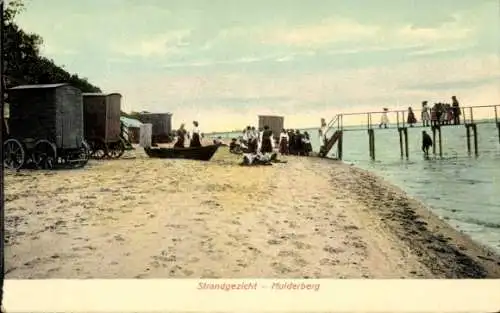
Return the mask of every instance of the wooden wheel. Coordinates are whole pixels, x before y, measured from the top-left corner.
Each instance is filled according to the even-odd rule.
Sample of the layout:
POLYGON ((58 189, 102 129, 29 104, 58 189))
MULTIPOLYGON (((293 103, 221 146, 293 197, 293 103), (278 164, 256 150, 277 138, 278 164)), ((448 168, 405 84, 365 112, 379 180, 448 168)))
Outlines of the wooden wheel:
POLYGON ((107 154, 107 147, 104 141, 100 139, 94 139, 89 142, 90 148, 90 157, 94 158, 95 159, 103 159, 107 154))
POLYGON ((20 169, 25 163, 26 159, 26 152, 23 145, 20 141, 11 138, 4 142, 4 166, 11 169, 16 170, 20 169))
POLYGON ((77 156, 78 160, 75 164, 75 167, 84 167, 88 162, 90 158, 90 154, 91 152, 90 147, 86 141, 84 139, 82 142, 82 146, 80 149, 80 150, 76 156, 77 156))
POLYGON ((36 142, 32 154, 32 159, 38 169, 52 169, 56 166, 57 162, 57 150, 55 145, 47 140, 43 139, 36 142))
POLYGON ((111 158, 112 158, 116 159, 121 157, 124 153, 125 149, 125 146, 122 140, 108 144, 108 151, 107 155, 111 158))

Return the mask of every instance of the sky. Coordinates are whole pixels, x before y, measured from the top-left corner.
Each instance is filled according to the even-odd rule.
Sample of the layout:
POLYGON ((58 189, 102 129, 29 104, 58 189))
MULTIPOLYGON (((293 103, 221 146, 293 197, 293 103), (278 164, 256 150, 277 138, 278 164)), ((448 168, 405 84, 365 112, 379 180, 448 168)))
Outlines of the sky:
MULTIPOLYGON (((377 111, 384 107, 394 110, 411 106, 418 108, 422 100, 450 102, 451 95, 456 95, 463 106, 500 104, 500 0, 490 0, 228 0, 26 0, 26 10, 18 16, 17 22, 24 30, 42 35, 44 41, 42 53, 70 72, 86 78, 106 92, 118 92, 123 95, 122 111, 171 112, 174 127, 197 119, 204 131, 219 131, 240 129, 247 125, 257 125, 257 115, 285 115, 285 127, 306 127, 318 125, 321 117, 329 119, 339 113, 377 111)), ((359 122, 367 119, 363 116, 357 116, 359 122)))

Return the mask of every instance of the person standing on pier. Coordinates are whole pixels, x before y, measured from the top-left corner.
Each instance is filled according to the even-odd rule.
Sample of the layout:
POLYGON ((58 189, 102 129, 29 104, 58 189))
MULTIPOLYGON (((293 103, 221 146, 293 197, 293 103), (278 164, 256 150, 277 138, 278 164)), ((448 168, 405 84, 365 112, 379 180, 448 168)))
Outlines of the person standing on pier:
POLYGON ((384 125, 384 128, 387 128, 387 124, 389 123, 388 115, 387 117, 388 108, 383 108, 384 113, 383 111, 381 118, 381 123, 379 124, 379 128, 382 128, 382 125, 384 125))
POLYGON ((193 128, 190 135, 190 147, 201 147, 201 139, 200 135, 199 124, 197 121, 193 121, 193 128))
POLYGON ((415 117, 415 115, 411 107, 408 108, 408 112, 407 123, 411 126, 409 127, 413 127, 413 126, 417 121, 415 117))
POLYGON ((427 134, 425 130, 423 130, 422 133, 422 150, 424 153, 424 155, 427 159, 429 155, 429 148, 432 147, 433 143, 431 137, 427 134))
POLYGON ((452 96, 452 103, 453 117, 453 121, 455 125, 460 125, 460 118, 461 112, 459 103, 456 97, 457 96, 452 96))
POLYGON ((422 104, 422 110, 421 117, 423 126, 426 127, 430 126, 430 117, 428 103, 427 101, 423 101, 422 104))

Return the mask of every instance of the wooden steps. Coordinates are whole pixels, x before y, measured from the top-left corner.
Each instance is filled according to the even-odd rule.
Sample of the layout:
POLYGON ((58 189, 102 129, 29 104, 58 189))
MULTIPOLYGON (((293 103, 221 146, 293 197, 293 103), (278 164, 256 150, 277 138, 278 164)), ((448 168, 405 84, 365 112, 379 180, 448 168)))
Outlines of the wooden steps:
POLYGON ((333 147, 337 141, 338 141, 342 134, 342 131, 338 130, 328 139, 328 140, 324 146, 322 148, 320 152, 320 155, 323 157, 327 155, 328 153, 333 147))

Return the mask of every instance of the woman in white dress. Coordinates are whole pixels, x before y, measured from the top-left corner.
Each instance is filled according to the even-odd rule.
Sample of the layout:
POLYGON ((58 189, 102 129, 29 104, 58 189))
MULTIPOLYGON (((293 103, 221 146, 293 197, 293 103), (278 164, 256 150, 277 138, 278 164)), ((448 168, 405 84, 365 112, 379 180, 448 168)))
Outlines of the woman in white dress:
POLYGON ((384 113, 383 111, 381 118, 381 123, 379 124, 379 128, 382 128, 382 125, 384 125, 384 128, 387 128, 387 123, 388 125, 389 121, 387 114, 388 110, 387 108, 383 108, 384 113))
POLYGON ((422 104, 422 112, 421 117, 424 128, 430 126, 430 117, 428 103, 427 101, 423 101, 422 104))

